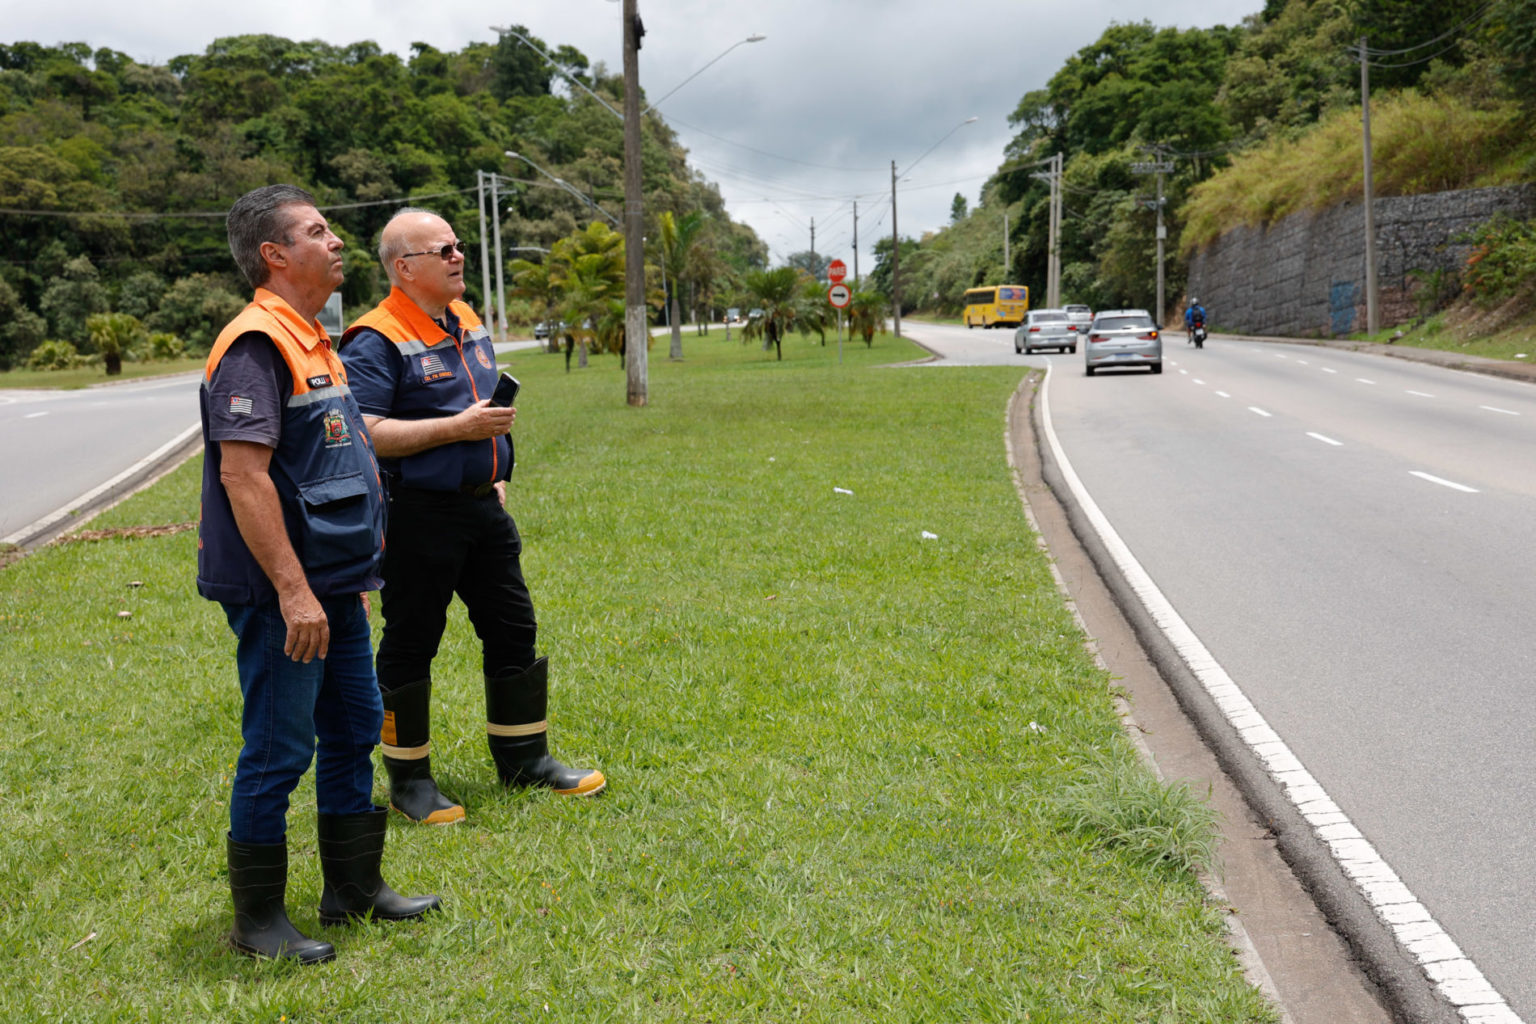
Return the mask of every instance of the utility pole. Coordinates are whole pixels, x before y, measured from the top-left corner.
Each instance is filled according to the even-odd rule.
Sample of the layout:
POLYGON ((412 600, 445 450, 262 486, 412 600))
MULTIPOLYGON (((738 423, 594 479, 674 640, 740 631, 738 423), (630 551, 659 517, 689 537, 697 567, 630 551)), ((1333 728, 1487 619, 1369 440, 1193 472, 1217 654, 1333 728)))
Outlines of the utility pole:
POLYGON ((1010 274, 1011 269, 1008 211, 1004 209, 1003 214, 1003 228, 1004 280, 1011 280, 1010 274))
POLYGON ((498 341, 506 342, 506 312, 504 288, 503 261, 497 188, 499 176, 492 171, 489 175, 491 181, 490 202, 493 221, 492 229, 493 233, 497 304, 496 313, 496 337, 498 341))
POLYGON ((643 406, 648 403, 648 337, 644 290, 644 253, 641 164, 641 115, 638 70, 638 52, 644 30, 637 11, 637 0, 623 0, 624 151, 626 272, 625 295, 625 340, 628 405, 643 406))
MULTIPOLYGON (((1162 325, 1164 316, 1164 256, 1166 232, 1163 215, 1164 198, 1163 175, 1174 170, 1173 162, 1156 159, 1152 161, 1131 163, 1131 171, 1137 174, 1155 174, 1157 195, 1150 205, 1154 206, 1157 214, 1156 237, 1156 307, 1155 322, 1162 325)), ((1152 151, 1155 157, 1161 157, 1161 150, 1156 146, 1145 147, 1152 151)), ((1140 200, 1145 205, 1147 200, 1140 200)))
POLYGON ((1360 37, 1360 48, 1363 143, 1363 168, 1366 298, 1367 314, 1367 333, 1374 335, 1380 330, 1374 216, 1372 154, 1370 119, 1369 62, 1366 37, 1360 37))
POLYGON ((480 241, 480 262, 482 269, 482 304, 484 322, 488 325, 493 323, 491 313, 493 306, 493 295, 491 289, 489 247, 486 216, 486 172, 477 169, 477 188, 479 211, 480 241))
POLYGON ((899 276, 899 236, 897 232, 897 211, 896 190, 897 176, 895 159, 891 163, 892 229, 892 277, 891 282, 893 301, 894 337, 901 337, 901 306, 899 276))
POLYGON ((815 257, 815 230, 814 217, 810 217, 810 252, 814 263, 815 257))
POLYGON ((853 199, 853 245, 854 267, 853 277, 855 281, 859 281, 858 256, 858 238, 857 231, 858 223, 857 200, 853 199))
POLYGON ((1064 153, 1058 152, 1053 159, 1052 190, 1052 238, 1050 247, 1049 262, 1050 281, 1048 300, 1051 307, 1058 307, 1061 303, 1061 276, 1060 243, 1062 220, 1064 164, 1064 153))

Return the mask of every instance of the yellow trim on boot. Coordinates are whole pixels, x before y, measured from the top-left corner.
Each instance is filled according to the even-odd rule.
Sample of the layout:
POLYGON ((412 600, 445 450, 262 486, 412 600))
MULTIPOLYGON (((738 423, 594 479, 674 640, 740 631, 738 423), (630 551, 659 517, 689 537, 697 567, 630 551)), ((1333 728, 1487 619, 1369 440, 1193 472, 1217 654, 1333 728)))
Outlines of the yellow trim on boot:
POLYGON ((547 732, 548 727, 547 720, 542 720, 537 722, 511 725, 504 725, 487 721, 487 731, 490 736, 517 738, 536 735, 547 732))
POLYGON ((555 789, 553 793, 563 796, 594 796, 603 790, 606 786, 606 777, 601 771, 593 770, 583 777, 576 787, 567 789, 555 789))
POLYGON ((419 760, 430 755, 431 746, 430 742, 414 747, 400 747, 385 743, 380 744, 381 751, 384 756, 399 761, 408 761, 419 760))
POLYGON ((391 802, 390 807, 408 821, 419 824, 434 825, 451 825, 463 822, 466 818, 466 811, 461 805, 455 804, 451 807, 439 809, 431 813, 424 819, 414 819, 402 811, 391 802))

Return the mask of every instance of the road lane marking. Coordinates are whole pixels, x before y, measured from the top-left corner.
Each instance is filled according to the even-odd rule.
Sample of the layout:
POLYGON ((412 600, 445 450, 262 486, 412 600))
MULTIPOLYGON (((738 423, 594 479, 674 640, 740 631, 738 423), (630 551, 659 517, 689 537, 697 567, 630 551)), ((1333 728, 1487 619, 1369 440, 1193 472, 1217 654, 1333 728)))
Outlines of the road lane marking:
POLYGON ((1306 360, 1302 360, 1298 359, 1297 361, 1299 365, 1303 365, 1306 366, 1311 364, 1306 360))
POLYGON ((1232 396, 1224 391, 1219 390, 1215 391, 1216 396, 1217 395, 1224 398, 1229 398, 1232 396))
POLYGON ((50 411, 43 411, 26 414, 23 418, 29 419, 36 418, 48 415, 50 411))
POLYGON ((1511 416, 1521 416, 1519 412, 1486 405, 1482 405, 1478 407, 1484 410, 1511 416))
POLYGON ((1421 471, 1410 471, 1412 475, 1423 480, 1465 493, 1480 493, 1477 489, 1432 475, 1421 471))
POLYGON ((1432 398, 1436 397, 1432 394, 1426 393, 1414 390, 1406 390, 1405 394, 1413 395, 1419 397, 1432 398))
POLYGON ((1192 382, 1198 385, 1205 385, 1205 381, 1201 379, 1197 378, 1193 378, 1192 382))
POLYGON ((1271 418, 1272 414, 1259 407, 1253 406, 1249 406, 1248 409, 1253 412, 1265 418, 1271 418))
POLYGON ((1333 374, 1337 374, 1339 372, 1335 369, 1326 367, 1322 367, 1322 372, 1333 374))
POLYGON ((1318 433, 1312 432, 1308 432, 1306 435, 1321 442, 1334 446, 1342 446, 1343 443, 1339 441, 1318 433))
POLYGON ((1189 371, 1183 368, 1179 368, 1179 373, 1183 375, 1187 375, 1189 371))
POLYGON ((1375 381, 1364 378, 1354 378, 1357 382, 1368 385, 1374 385, 1377 383, 1375 381))
POLYGON ((1378 918, 1413 959, 1430 985, 1460 1010, 1476 1009, 1476 1016, 1462 1012, 1463 1019, 1516 1024, 1519 1020, 1499 993, 1348 817, 1257 709, 1155 584, 1092 498, 1064 452, 1051 420, 1050 403, 1051 367, 1040 392, 1042 419, 1048 446, 1071 493, 1127 585, 1195 679, 1268 776, 1307 823, 1316 841, 1328 852, 1378 918))

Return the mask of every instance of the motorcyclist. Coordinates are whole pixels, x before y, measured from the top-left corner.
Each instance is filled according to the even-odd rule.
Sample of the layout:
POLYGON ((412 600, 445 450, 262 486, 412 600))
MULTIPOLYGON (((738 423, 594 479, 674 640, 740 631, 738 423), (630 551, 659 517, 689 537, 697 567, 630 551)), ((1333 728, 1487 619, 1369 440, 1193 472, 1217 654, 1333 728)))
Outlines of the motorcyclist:
POLYGON ((1197 323, 1203 326, 1206 318, 1206 311, 1197 298, 1192 297, 1184 315, 1189 341, 1193 341, 1195 327, 1197 323))

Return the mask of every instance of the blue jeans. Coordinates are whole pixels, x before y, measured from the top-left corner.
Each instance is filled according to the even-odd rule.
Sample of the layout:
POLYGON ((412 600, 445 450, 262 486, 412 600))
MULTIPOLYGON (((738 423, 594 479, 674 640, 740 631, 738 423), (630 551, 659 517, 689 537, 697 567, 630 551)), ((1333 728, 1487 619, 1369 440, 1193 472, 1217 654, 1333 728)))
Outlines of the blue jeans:
POLYGON ((304 665, 283 653, 287 630, 276 599, 254 606, 224 605, 225 614, 237 638, 237 665, 244 704, 241 723, 243 746, 237 762, 230 809, 230 836, 238 842, 271 845, 285 840, 288 798, 315 757, 317 810, 321 814, 356 814, 372 810, 373 750, 379 739, 384 714, 374 670, 369 625, 357 593, 321 598, 330 631, 328 655, 304 665))

